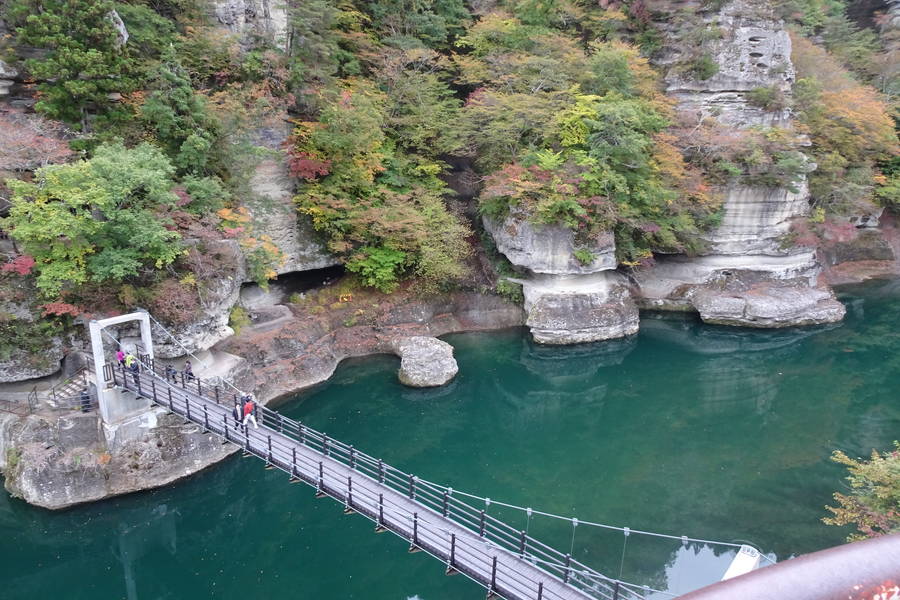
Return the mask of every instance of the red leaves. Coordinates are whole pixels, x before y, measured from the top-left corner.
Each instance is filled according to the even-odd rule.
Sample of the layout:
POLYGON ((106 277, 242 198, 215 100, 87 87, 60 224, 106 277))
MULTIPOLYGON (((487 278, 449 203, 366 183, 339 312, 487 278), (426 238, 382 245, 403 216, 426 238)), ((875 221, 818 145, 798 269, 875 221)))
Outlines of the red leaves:
POLYGON ((291 155, 288 164, 291 175, 308 180, 312 180, 330 174, 331 160, 319 160, 309 153, 300 151, 291 155))
POLYGON ((44 317, 51 316, 68 316, 77 317, 82 313, 82 309, 75 305, 60 301, 40 305, 44 317))
POLYGON ((187 192, 183 186, 178 186, 173 188, 172 192, 176 195, 178 199, 176 202, 177 206, 183 207, 191 203, 193 199, 187 192))
POLYGON ((29 255, 21 255, 1 266, 0 271, 7 273, 15 273, 22 276, 30 274, 32 269, 35 264, 35 260, 29 255))

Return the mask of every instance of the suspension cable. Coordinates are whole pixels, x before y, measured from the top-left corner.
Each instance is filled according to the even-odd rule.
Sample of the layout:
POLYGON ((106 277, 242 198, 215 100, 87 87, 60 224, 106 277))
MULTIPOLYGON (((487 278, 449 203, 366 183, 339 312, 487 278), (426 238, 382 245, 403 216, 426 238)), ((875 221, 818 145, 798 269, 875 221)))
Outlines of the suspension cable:
MULTIPOLYGON (((619 531, 626 535, 633 534, 645 535, 681 541, 683 543, 691 542, 740 548, 743 544, 665 534, 616 526, 590 521, 584 521, 579 519, 519 506, 491 499, 489 503, 524 512, 529 515, 533 514, 551 518, 599 528, 619 531)), ((458 490, 454 488, 452 493, 479 501, 484 501, 485 498, 458 490)), ((420 482, 437 487, 444 487, 427 480, 420 478, 420 482)))

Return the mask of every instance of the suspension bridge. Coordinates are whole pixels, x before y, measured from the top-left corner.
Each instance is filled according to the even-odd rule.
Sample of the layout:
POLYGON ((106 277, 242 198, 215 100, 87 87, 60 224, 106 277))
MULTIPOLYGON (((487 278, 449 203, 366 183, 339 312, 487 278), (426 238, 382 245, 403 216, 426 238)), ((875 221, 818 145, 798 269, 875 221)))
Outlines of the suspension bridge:
MULTIPOLYGON (((629 583, 603 574, 551 546, 493 516, 486 513, 492 501, 436 484, 405 472, 269 408, 257 405, 258 427, 244 426, 232 416, 232 406, 239 404, 244 393, 225 379, 220 386, 183 372, 175 374, 154 359, 150 337, 150 314, 141 312, 90 323, 93 357, 87 368, 96 385, 100 411, 105 422, 117 411, 114 398, 131 395, 147 400, 242 449, 244 455, 260 458, 268 469, 280 469, 287 474, 290 482, 312 486, 317 496, 338 500, 346 514, 361 514, 374 522, 376 532, 390 532, 409 542, 409 552, 425 551, 443 563, 449 575, 461 573, 488 589, 488 596, 517 600, 644 600, 650 596, 674 598, 673 594, 629 583), (118 347, 119 342, 103 328, 130 320, 141 320, 142 353, 137 354, 141 368, 133 372, 120 363, 106 362, 102 339, 104 334, 118 347), (484 508, 473 506, 472 498, 484 504, 484 508)), ((741 572, 754 568, 760 554, 748 546, 640 531, 583 521, 586 525, 623 531, 626 540, 631 533, 651 535, 689 542, 732 546, 739 549, 732 567, 744 560, 741 572)), ((530 518, 534 514, 560 519, 564 517, 499 502, 493 504, 522 511, 530 518)), ((180 344, 157 320, 153 319, 163 332, 180 344)), ((573 536, 578 519, 571 519, 573 536)))

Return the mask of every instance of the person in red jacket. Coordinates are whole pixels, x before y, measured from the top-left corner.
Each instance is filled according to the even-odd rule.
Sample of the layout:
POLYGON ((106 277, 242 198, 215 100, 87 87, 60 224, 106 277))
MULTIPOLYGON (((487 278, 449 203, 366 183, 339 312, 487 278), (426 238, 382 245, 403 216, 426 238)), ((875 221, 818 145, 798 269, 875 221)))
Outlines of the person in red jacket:
POLYGON ((251 395, 244 405, 243 411, 244 415, 243 422, 243 426, 246 427, 248 423, 252 421, 254 427, 258 429, 258 426, 255 414, 256 410, 256 405, 251 395))

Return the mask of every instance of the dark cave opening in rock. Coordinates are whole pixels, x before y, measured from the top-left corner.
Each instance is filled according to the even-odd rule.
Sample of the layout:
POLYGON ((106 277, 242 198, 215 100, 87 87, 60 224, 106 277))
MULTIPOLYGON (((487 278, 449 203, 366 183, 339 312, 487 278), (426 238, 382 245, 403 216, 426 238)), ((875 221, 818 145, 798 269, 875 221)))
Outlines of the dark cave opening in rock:
POLYGON ((269 282, 268 290, 263 290, 257 283, 245 283, 242 287, 240 294, 240 303, 244 308, 252 310, 266 308, 289 302, 292 295, 304 293, 327 285, 341 278, 345 272, 344 265, 335 265, 330 267, 286 273, 269 282))

